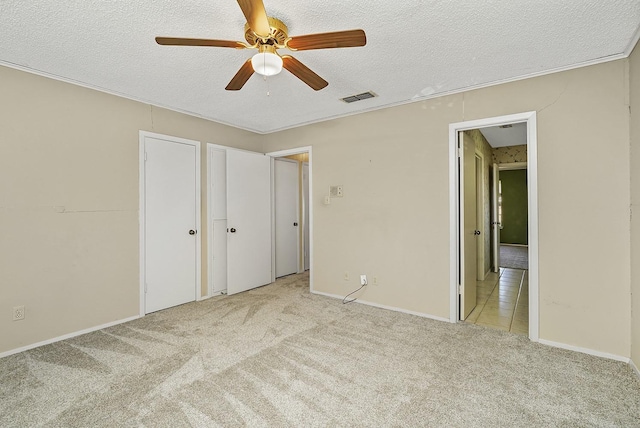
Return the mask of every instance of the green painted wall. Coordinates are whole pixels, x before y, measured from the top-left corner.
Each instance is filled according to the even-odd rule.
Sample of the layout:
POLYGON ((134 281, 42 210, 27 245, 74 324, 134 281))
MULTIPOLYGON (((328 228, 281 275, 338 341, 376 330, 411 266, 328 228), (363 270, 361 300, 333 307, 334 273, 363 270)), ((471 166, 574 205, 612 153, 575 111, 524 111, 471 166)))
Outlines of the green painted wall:
POLYGON ((528 209, 527 186, 527 170, 512 170, 500 171, 500 177, 502 193, 502 218, 501 243, 528 245, 528 209))

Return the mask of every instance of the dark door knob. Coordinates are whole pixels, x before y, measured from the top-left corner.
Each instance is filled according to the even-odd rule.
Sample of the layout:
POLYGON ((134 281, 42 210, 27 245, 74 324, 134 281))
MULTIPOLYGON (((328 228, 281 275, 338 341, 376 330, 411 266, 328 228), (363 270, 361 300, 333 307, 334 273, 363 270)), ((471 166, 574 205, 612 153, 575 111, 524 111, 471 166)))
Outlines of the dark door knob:
POLYGON ((482 233, 478 230, 475 230, 474 233, 474 235, 479 235, 482 233))
POLYGON ((294 221, 293 226, 298 226, 298 224, 299 223, 295 222, 294 221))
POLYGON ((231 228, 230 231, 231 233, 235 233, 236 231, 236 229, 235 228, 231 228))
POLYGON ((196 231, 194 230, 189 230, 189 234, 191 235, 195 235, 196 233, 196 231))

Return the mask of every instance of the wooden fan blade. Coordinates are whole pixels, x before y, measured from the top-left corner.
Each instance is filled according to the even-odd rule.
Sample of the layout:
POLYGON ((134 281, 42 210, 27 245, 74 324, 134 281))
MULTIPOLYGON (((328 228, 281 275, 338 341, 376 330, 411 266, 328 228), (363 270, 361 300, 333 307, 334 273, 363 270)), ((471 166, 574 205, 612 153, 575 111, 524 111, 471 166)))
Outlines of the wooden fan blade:
POLYGON ((243 49, 247 47, 242 42, 225 40, 203 39, 185 38, 163 37, 156 37, 155 39, 158 44, 163 45, 195 46, 220 47, 243 49))
POLYGON ((357 47, 366 45, 366 35, 364 31, 360 29, 353 30, 325 33, 313 34, 293 37, 287 41, 287 47, 293 50, 306 50, 332 48, 357 47))
POLYGON ((251 61, 249 58, 242 66, 226 87, 225 89, 232 91, 240 90, 248 80, 252 76, 254 72, 251 61))
POLYGON ((264 5, 262 0, 238 0, 238 3, 251 29, 260 37, 268 37, 271 31, 264 5))
POLYGON ((293 74, 316 91, 322 89, 328 85, 328 83, 314 72, 296 59, 288 55, 282 56, 283 62, 283 67, 293 74))

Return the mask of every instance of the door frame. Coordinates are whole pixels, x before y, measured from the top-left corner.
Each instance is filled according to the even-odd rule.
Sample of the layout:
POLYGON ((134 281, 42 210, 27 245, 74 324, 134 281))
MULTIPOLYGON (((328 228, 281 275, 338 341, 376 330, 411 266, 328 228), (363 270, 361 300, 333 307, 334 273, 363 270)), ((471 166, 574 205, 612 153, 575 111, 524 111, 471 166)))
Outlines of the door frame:
MULTIPOLYGON (((308 162, 309 166, 309 248, 309 265, 310 291, 314 293, 313 260, 314 251, 313 248, 313 204, 313 177, 312 146, 306 146, 295 148, 265 153, 267 156, 271 156, 273 158, 282 157, 299 154, 308 153, 309 158, 308 162)), ((273 281, 275 281, 275 251, 272 252, 274 258, 273 263, 274 268, 272 271, 273 281)), ((275 220, 273 217, 272 222, 275 227, 275 220)), ((274 241, 272 245, 276 245, 274 241)))
MULTIPOLYGON (((300 193, 301 189, 300 162, 283 157, 277 157, 279 158, 272 157, 272 174, 274 178, 273 180, 272 201, 272 215, 274 226, 276 221, 276 203, 275 162, 277 161, 295 164, 296 168, 296 221, 299 226, 303 223, 301 219, 302 214, 300 208, 300 193)), ((300 267, 301 241, 300 237, 301 227, 296 230, 296 273, 301 273, 304 269, 300 267)), ((277 258, 275 230, 274 231, 274 237, 272 243, 274 254, 274 258, 277 258)), ((275 265, 276 261, 274 259, 274 266, 273 268, 275 276, 275 265)))
POLYGON ((498 221, 500 209, 499 202, 500 191, 499 176, 499 167, 497 163, 493 162, 491 165, 491 215, 490 229, 491 237, 491 245, 492 249, 491 254, 491 263, 493 266, 491 272, 497 273, 499 272, 500 252, 500 229, 501 225, 498 221))
POLYGON ((482 152, 475 150, 475 156, 476 166, 480 162, 480 170, 476 170, 476 229, 480 231, 479 239, 476 241, 478 249, 476 257, 477 261, 476 262, 477 280, 485 280, 487 273, 484 268, 486 254, 485 256, 484 237, 485 237, 484 208, 484 204, 485 194, 484 190, 485 182, 484 172, 485 164, 484 156, 482 152))
POLYGON ((455 323, 459 320, 458 290, 460 266, 459 253, 460 249, 459 238, 459 199, 458 195, 460 186, 458 171, 458 132, 468 130, 517 123, 526 122, 527 126, 528 201, 529 205, 528 219, 529 223, 529 338, 533 341, 539 341, 539 313, 538 250, 538 191, 537 140, 537 115, 535 111, 449 124, 449 145, 450 241, 450 322, 455 323))
MULTIPOLYGON (((145 209, 146 189, 145 183, 146 173, 145 145, 147 138, 164 140, 169 142, 194 146, 196 149, 195 153, 196 157, 196 167, 195 176, 197 177, 195 185, 196 203, 196 230, 201 232, 201 195, 200 191, 201 185, 201 164, 200 142, 183 138, 150 132, 141 130, 139 133, 139 256, 139 278, 140 282, 139 307, 139 313, 140 317, 145 316, 145 305, 146 295, 145 291, 146 279, 146 256, 145 252, 146 230, 146 213, 145 209)), ((199 235, 196 240, 196 275, 195 294, 196 300, 200 300, 202 279, 201 260, 202 255, 201 248, 201 239, 199 235)))

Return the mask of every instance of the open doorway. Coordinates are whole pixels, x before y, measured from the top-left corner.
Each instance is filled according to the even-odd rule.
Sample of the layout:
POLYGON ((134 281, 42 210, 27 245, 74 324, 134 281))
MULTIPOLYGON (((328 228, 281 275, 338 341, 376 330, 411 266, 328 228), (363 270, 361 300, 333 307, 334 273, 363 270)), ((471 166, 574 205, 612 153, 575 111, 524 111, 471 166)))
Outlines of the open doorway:
POLYGON ((275 252, 275 266, 276 278, 303 272, 309 269, 310 264, 309 255, 309 239, 310 235, 309 220, 309 152, 274 158, 274 186, 275 252))
MULTIPOLYGON (((309 282, 310 290, 313 291, 313 278, 311 274, 313 267, 313 232, 313 222, 312 173, 312 148, 307 146, 298 148, 273 152, 266 154, 274 159, 274 163, 283 161, 294 162, 297 170, 296 183, 297 191, 296 214, 297 218, 295 247, 297 247, 296 259, 297 273, 309 272, 309 282)), ((274 281, 277 275, 278 254, 286 254, 278 251, 279 242, 278 223, 278 213, 274 211, 273 215, 275 220, 274 225, 274 281)), ((278 185, 274 176, 274 204, 274 210, 278 208, 277 193, 278 185)), ((290 248, 295 244, 289 243, 290 248)))
MULTIPOLYGON (((519 334, 528 335, 528 202, 527 179, 527 126, 525 122, 462 131, 463 137, 471 139, 476 153, 476 188, 475 203, 477 210, 476 224, 479 234, 476 238, 478 272, 475 291, 476 301, 469 302, 470 297, 465 296, 466 307, 459 313, 462 321, 519 334), (489 162, 480 162, 483 152, 489 162), (488 259, 484 259, 485 252, 493 255, 488 259)), ((465 192, 464 205, 468 205, 465 192)), ((462 184, 466 189, 466 177, 462 184)))
POLYGON ((451 250, 451 321, 455 322, 480 316, 482 309, 494 309, 495 313, 487 314, 484 318, 504 330, 510 330, 516 313, 519 321, 516 325, 519 333, 526 334, 535 341, 538 337, 537 228, 537 147, 535 123, 535 112, 459 123, 450 125, 450 190, 451 236, 453 244, 451 250), (500 193, 500 164, 510 165, 509 170, 524 172, 524 195, 521 190, 519 196, 525 200, 524 239, 513 243, 512 247, 526 250, 526 269, 502 266, 506 261, 500 262, 501 232, 504 227, 505 208, 500 193), (491 132, 501 132, 504 142, 497 139, 491 132), (524 171, 513 168, 514 163, 520 168, 524 165, 524 171), (520 139, 513 136, 520 132, 520 139))

